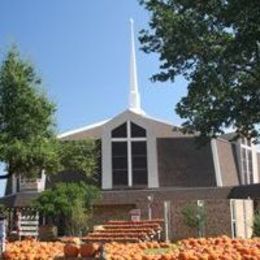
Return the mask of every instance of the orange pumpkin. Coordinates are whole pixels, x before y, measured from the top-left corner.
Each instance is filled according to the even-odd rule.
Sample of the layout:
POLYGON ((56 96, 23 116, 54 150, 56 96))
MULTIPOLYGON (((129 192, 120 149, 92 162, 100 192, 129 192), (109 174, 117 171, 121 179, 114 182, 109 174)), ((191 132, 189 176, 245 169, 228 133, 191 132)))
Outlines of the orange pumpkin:
POLYGON ((2 253, 2 256, 4 260, 11 260, 15 258, 16 256, 16 254, 10 251, 6 251, 2 253))
POLYGON ((84 243, 86 244, 82 244, 80 248, 80 255, 83 257, 93 256, 100 248, 100 245, 96 243, 84 243))
POLYGON ((72 243, 67 243, 64 247, 64 255, 68 257, 77 257, 79 253, 79 247, 76 245, 72 243))

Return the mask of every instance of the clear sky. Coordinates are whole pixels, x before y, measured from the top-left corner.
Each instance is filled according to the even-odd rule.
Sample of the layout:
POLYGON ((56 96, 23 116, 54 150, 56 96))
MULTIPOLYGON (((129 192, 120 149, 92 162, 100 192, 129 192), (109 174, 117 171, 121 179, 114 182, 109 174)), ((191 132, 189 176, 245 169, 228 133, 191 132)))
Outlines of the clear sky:
MULTIPOLYGON (((178 125, 181 121, 174 111, 174 106, 186 92, 186 83, 181 77, 173 83, 152 83, 148 78, 158 70, 158 57, 142 53, 137 37, 140 30, 148 27, 148 12, 139 5, 137 0, 98 0, 94 1, 84 0, 1 0, 0 5, 0 51, 1 57, 11 44, 17 44, 22 54, 33 62, 42 78, 50 98, 56 102, 58 111, 56 115, 58 132, 64 131, 80 127, 109 118, 126 109, 128 104, 129 75, 130 36, 129 17, 133 18, 135 23, 137 58, 139 88, 141 93, 142 107, 149 115, 166 120, 178 125)), ((0 196, 3 191, 3 183, 0 183, 0 196)))

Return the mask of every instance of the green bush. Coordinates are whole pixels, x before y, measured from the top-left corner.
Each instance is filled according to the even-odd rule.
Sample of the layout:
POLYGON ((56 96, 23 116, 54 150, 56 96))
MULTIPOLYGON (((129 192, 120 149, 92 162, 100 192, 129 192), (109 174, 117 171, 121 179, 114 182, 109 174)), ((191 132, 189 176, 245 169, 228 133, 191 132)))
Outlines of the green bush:
POLYGON ((260 212, 258 211, 257 211, 254 216, 253 229, 253 236, 258 237, 260 237, 260 212))
POLYGON ((100 195, 100 192, 98 188, 92 185, 87 185, 82 182, 78 183, 58 183, 56 186, 41 193, 39 197, 33 202, 33 206, 52 223, 57 223, 58 218, 62 218, 65 220, 66 232, 69 235, 80 235, 86 232, 88 223, 88 219, 90 218, 92 211, 92 206, 95 201, 99 199, 100 195))
POLYGON ((191 228, 196 228, 196 229, 198 232, 199 237, 204 236, 205 230, 206 214, 204 206, 199 206, 193 203, 191 203, 186 205, 185 205, 181 212, 183 216, 183 220, 186 225, 191 228))

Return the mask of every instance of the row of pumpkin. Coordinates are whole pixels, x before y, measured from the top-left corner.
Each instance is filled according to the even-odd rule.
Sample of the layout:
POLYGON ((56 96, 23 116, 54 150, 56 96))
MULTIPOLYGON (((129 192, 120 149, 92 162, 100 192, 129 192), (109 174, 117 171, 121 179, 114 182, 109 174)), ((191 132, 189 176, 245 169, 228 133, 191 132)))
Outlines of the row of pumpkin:
POLYGON ((83 258, 88 257, 92 257, 100 253, 100 244, 96 243, 85 243, 79 244, 77 239, 73 239, 66 243, 60 242, 40 242, 33 239, 27 240, 19 241, 8 243, 5 251, 2 255, 3 260, 37 260, 58 259, 62 259, 65 257, 76 257, 80 256, 83 258))
POLYGON ((260 260, 260 238, 248 239, 232 239, 226 236, 220 236, 222 237, 196 239, 192 238, 182 240, 174 244, 167 243, 149 242, 121 244, 115 243, 106 244, 104 249, 106 253, 106 260, 140 260, 260 260))
POLYGON ((167 243, 160 243, 155 241, 134 243, 106 243, 102 246, 98 243, 85 243, 81 244, 79 239, 69 240, 65 243, 59 242, 42 242, 31 240, 20 241, 7 244, 7 249, 3 255, 3 259, 12 260, 38 260, 53 259, 57 258, 62 259, 65 257, 99 257, 104 254, 106 260, 260 260, 260 238, 248 239, 232 239, 222 235, 221 237, 196 239, 192 238, 182 240, 175 244, 167 243))

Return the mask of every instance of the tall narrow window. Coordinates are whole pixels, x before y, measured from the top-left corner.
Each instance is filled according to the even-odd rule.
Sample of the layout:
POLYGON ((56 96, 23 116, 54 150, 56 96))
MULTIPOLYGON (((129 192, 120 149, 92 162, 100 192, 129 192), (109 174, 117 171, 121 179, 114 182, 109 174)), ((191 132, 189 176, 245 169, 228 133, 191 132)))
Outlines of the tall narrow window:
POLYGON ((133 181, 133 185, 143 185, 147 184, 147 153, 146 142, 142 141, 138 142, 139 141, 134 141, 131 143, 132 147, 132 167, 133 181))
POLYGON ((242 176, 243 184, 250 184, 254 183, 253 161, 252 156, 252 146, 250 141, 246 139, 242 139, 241 144, 241 164, 242 176))
POLYGON ((113 184, 117 186, 126 186, 128 183, 128 175, 127 156, 127 142, 112 142, 112 168, 113 184))
POLYGON ((146 130, 140 126, 132 122, 128 121, 121 125, 116 128, 111 132, 112 144, 112 178, 113 186, 130 186, 128 187, 139 185, 146 186, 148 182, 147 157, 147 149, 146 130))

